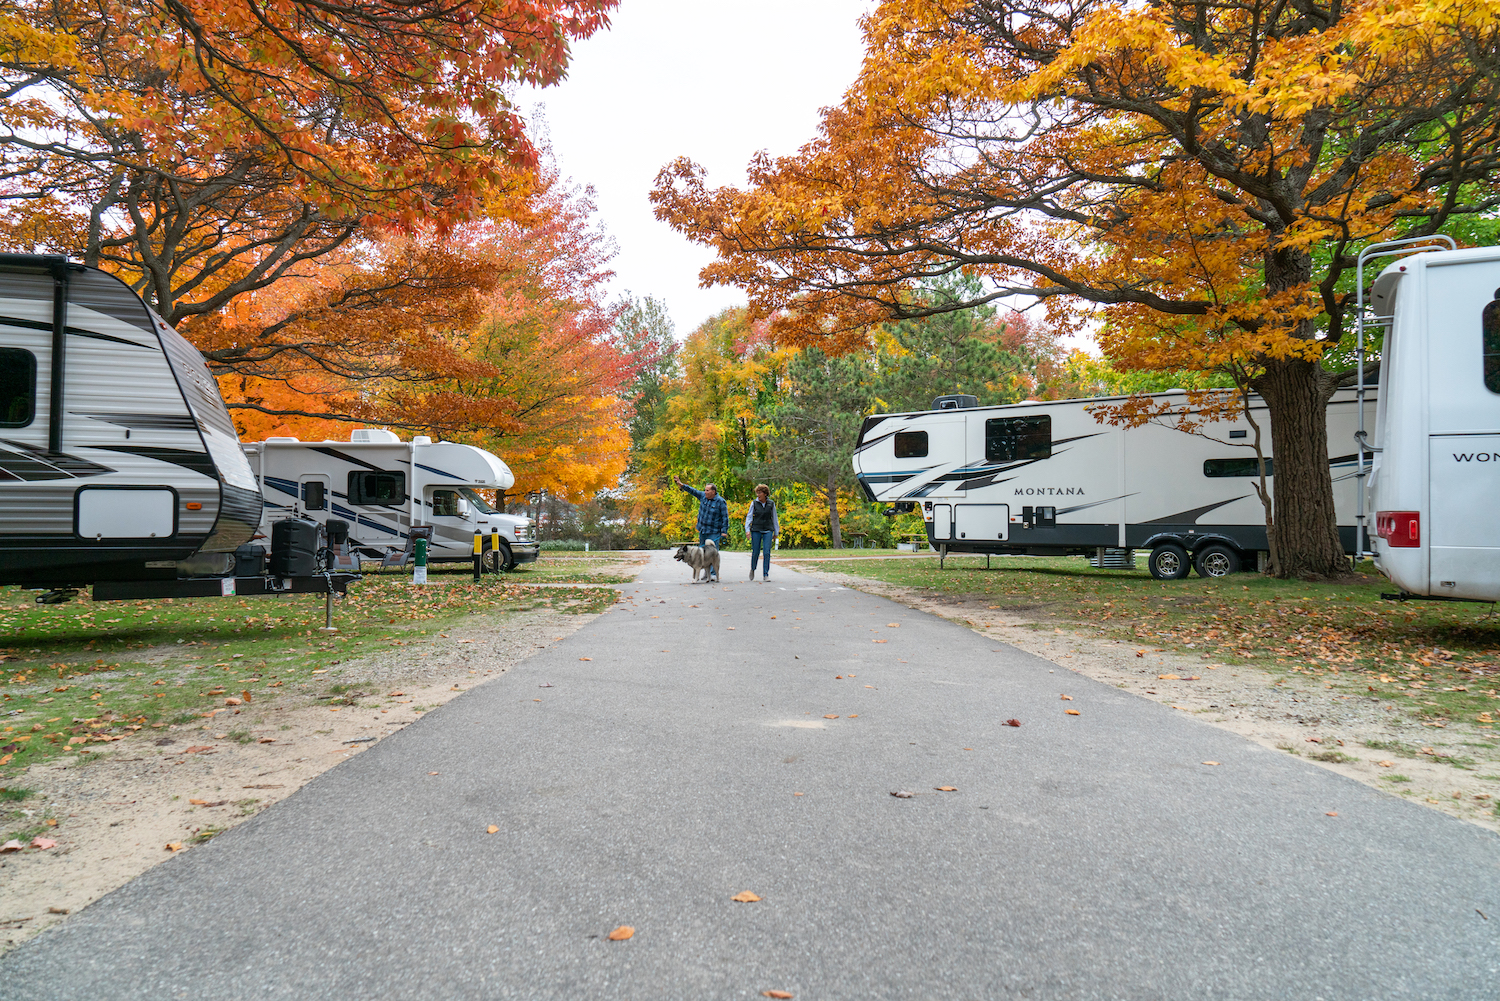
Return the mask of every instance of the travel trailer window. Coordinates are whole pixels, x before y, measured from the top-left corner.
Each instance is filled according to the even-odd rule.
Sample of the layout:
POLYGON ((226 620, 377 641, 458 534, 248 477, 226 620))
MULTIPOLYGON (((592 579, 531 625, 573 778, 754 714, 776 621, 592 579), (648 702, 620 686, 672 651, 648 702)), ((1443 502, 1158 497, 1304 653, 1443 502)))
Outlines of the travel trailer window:
POLYGON ((405 502, 404 473, 397 471, 359 471, 348 474, 348 495, 350 503, 360 505, 395 506, 405 502))
POLYGON ((992 462, 1044 459, 1051 457, 1051 415, 988 419, 985 423, 985 460, 992 462))
POLYGON ((434 490, 432 497, 432 512, 433 516, 454 517, 459 517, 459 498, 457 492, 452 490, 434 490))
POLYGON ((35 408, 36 360, 30 351, 17 348, 0 348, 0 427, 25 427, 33 421, 35 408))
POLYGON ((894 453, 896 458, 916 458, 925 457, 929 454, 928 435, 926 431, 897 432, 894 437, 894 453))
POLYGON ((1500 289, 1496 289, 1495 299, 1486 305, 1482 312, 1483 369, 1485 385, 1490 392, 1500 393, 1500 289))
POLYGON ((326 508, 325 486, 322 481, 306 481, 303 485, 303 506, 306 511, 320 511, 326 508))
MULTIPOLYGON (((1203 466, 1204 476, 1209 477, 1259 477, 1259 465, 1255 457, 1243 457, 1205 460, 1203 466)), ((1265 472, 1268 477, 1273 475, 1273 458, 1267 457, 1265 461, 1265 472)))

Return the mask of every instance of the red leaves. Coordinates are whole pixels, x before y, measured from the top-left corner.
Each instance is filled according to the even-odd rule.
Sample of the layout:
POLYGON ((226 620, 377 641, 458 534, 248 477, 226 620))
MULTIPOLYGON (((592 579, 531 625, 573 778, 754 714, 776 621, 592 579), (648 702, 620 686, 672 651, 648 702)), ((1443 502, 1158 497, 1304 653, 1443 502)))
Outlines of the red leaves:
POLYGON ((1013 727, 1020 727, 1022 724, 1020 720, 1012 718, 1005 721, 1005 725, 1013 727))

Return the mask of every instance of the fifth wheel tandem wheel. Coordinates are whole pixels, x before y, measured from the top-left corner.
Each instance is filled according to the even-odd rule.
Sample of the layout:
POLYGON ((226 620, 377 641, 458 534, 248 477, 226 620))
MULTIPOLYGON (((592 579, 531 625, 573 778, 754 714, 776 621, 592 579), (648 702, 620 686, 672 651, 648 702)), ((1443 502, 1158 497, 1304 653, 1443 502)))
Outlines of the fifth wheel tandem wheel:
POLYGON ((1184 547, 1168 542, 1153 549, 1148 561, 1148 567, 1153 578, 1161 580, 1177 580, 1185 578, 1192 569, 1196 569, 1200 577, 1208 579, 1220 579, 1239 572, 1241 568, 1241 561, 1237 551, 1227 546, 1216 543, 1205 546, 1190 558, 1184 547))

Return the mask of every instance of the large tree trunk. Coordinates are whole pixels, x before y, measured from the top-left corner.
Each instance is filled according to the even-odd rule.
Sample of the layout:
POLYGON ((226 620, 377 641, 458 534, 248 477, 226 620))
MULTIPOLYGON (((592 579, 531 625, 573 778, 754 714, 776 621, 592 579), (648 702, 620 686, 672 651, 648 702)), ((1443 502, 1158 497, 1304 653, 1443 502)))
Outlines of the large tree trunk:
POLYGON ((831 549, 843 549, 838 507, 837 474, 833 472, 829 472, 826 494, 829 510, 829 520, 831 549))
POLYGON ((1252 384, 1268 405, 1274 458, 1274 520, 1272 531, 1281 578, 1316 578, 1345 575, 1351 570, 1338 534, 1334 507, 1327 439, 1327 408, 1317 363, 1295 360, 1266 359, 1264 374, 1252 384))

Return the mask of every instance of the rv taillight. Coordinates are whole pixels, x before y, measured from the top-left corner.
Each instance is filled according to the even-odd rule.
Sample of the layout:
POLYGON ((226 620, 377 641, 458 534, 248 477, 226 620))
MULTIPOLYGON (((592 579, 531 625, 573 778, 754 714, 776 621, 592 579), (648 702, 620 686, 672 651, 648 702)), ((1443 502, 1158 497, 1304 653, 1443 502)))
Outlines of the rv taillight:
POLYGON ((1420 546, 1420 514, 1416 512, 1376 512, 1376 534, 1394 548, 1414 548, 1420 546))

